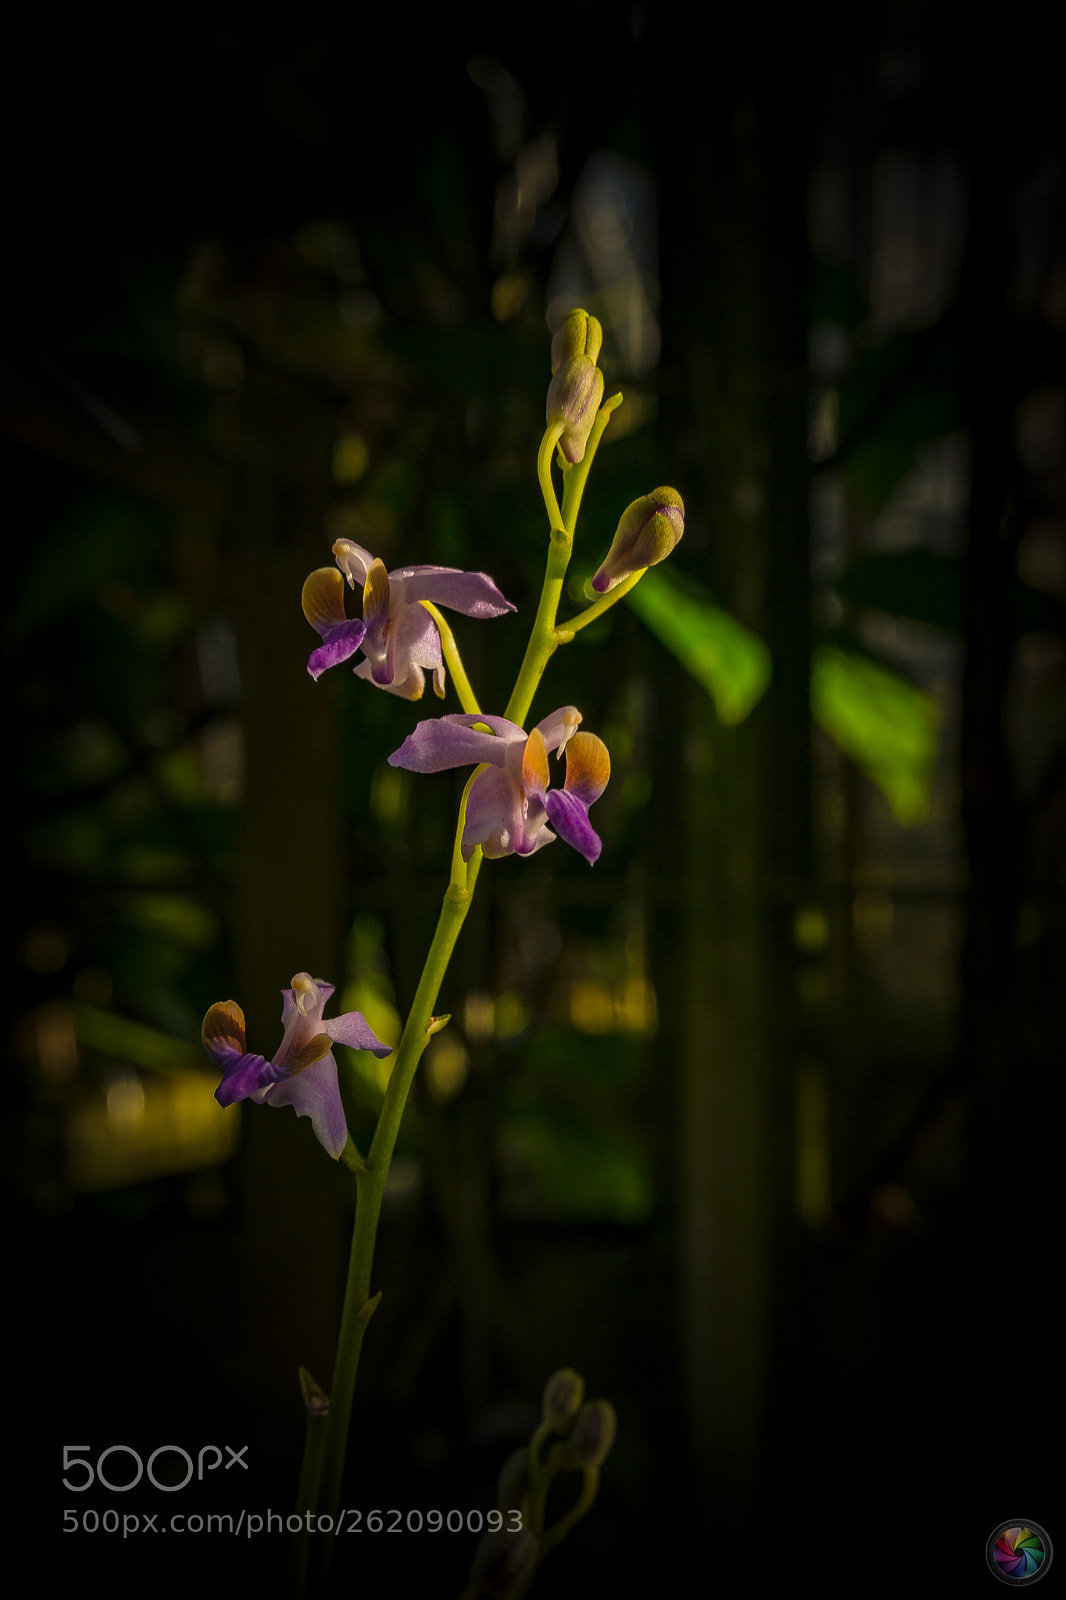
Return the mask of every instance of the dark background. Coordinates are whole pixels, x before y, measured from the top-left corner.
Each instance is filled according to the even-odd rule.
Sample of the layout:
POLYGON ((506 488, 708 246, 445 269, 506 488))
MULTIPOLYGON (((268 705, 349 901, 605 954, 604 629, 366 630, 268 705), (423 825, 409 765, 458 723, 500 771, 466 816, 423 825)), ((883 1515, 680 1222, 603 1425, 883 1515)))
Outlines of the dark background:
MULTIPOLYGON (((413 709, 342 674, 312 686, 298 589, 340 532, 396 565, 429 560, 491 572, 523 618, 456 629, 476 683, 511 685, 539 585, 545 534, 535 472, 553 311, 582 302, 604 322, 603 370, 629 401, 595 463, 575 566, 591 569, 626 502, 660 482, 677 484, 688 514, 671 572, 766 643, 774 672, 737 721, 627 607, 557 657, 533 715, 573 700, 613 749, 614 778, 594 817, 606 846, 594 873, 565 849, 487 865, 441 1004, 455 1014, 453 1054, 427 1066, 408 1117, 375 1270, 384 1298, 365 1345, 345 1500, 356 1507, 489 1507, 498 1465, 534 1426, 544 1379, 571 1364, 620 1416, 598 1506, 545 1566, 534 1590, 569 1596, 594 1584, 787 1583, 809 1569, 828 1592, 895 1592, 916 1573, 977 1593, 990 1528, 1008 1516, 1055 1522, 1050 1490, 1061 1332, 1048 1311, 1063 1042, 1066 596, 1066 178, 1057 59, 1035 9, 1016 7, 983 33, 959 7, 891 2, 873 11, 580 6, 554 16, 395 18, 357 7, 153 12, 136 25, 23 19, 9 46, 0 366, 7 600, 10 1024, 4 1093, 17 1425, 8 1442, 46 1570, 71 1581, 103 1571, 114 1593, 280 1589, 282 1538, 136 1540, 61 1532, 63 1509, 288 1511, 301 1439, 296 1364, 328 1383, 349 1225, 347 1185, 295 1117, 244 1111, 239 1150, 222 1146, 197 1041, 203 1011, 230 994, 246 1009, 252 1048, 274 1049, 280 989, 304 968, 401 1012, 412 992, 443 886, 458 783, 395 780, 384 760, 412 728, 413 709), (63 1446, 248 1445, 249 1470, 174 1495, 64 1491, 63 1446), (826 675, 843 660, 891 673, 834 699, 826 675)), ((341 1550, 337 1593, 360 1576, 457 1596, 475 1539, 425 1534, 341 1550)))

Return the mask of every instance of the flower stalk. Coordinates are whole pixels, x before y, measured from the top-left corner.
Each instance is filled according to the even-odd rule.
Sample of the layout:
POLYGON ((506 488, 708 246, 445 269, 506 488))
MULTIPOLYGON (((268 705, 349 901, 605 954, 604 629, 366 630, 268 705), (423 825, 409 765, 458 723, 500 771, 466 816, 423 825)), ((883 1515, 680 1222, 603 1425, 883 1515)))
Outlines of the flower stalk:
MULTIPOLYGON (((610 778, 610 756, 601 738, 581 729, 578 708, 563 706, 526 732, 526 719, 553 652, 626 596, 650 565, 666 556, 683 532, 683 507, 676 491, 661 488, 628 508, 592 586, 593 602, 561 626, 558 615, 588 473, 621 394, 602 402, 604 377, 596 364, 603 336, 597 319, 576 309, 565 318, 552 341, 552 373, 536 469, 550 529, 545 574, 525 654, 503 716, 483 713, 441 606, 484 620, 515 610, 488 575, 431 565, 387 570, 381 560, 346 537, 333 543, 334 566, 317 569, 304 584, 302 609, 321 641, 307 662, 312 678, 349 661, 358 677, 404 700, 420 700, 428 672, 434 693, 442 698, 449 672, 463 712, 421 721, 389 763, 424 773, 474 765, 460 802, 449 877, 435 930, 394 1059, 369 1152, 364 1158, 348 1133, 332 1044, 390 1054, 359 1013, 324 1018, 333 985, 301 972, 284 993, 282 1042, 271 1061, 248 1051, 243 1013, 233 1000, 212 1005, 202 1029, 205 1048, 223 1075, 216 1097, 223 1106, 247 1098, 309 1116, 323 1148, 354 1175, 355 1209, 349 1265, 330 1394, 299 1370, 308 1424, 296 1506, 301 1521, 291 1549, 289 1588, 297 1596, 325 1594, 363 1340, 381 1294, 371 1293, 375 1246, 390 1166, 415 1074, 430 1038, 450 1021, 433 1013, 486 856, 530 855, 560 836, 593 865, 602 845, 587 815, 610 778), (565 757, 565 782, 554 782, 548 756, 565 757), (346 611, 350 590, 358 613, 346 611), (561 501, 552 473, 561 473, 561 501)), ((583 1379, 565 1368, 548 1384, 544 1420, 529 1449, 528 1523, 515 1540, 489 1541, 470 1593, 495 1592, 484 1573, 506 1570, 509 1600, 524 1595, 541 1558, 587 1510, 596 1492, 598 1468, 613 1439, 614 1413, 605 1401, 582 1406, 583 1379), (570 1511, 551 1528, 544 1529, 548 1485, 563 1468, 583 1471, 583 1490, 570 1511)))
MULTIPOLYGON (((356 1206, 348 1275, 328 1414, 321 1432, 308 1433, 308 1446, 322 1457, 318 1478, 301 1479, 301 1511, 313 1502, 318 1515, 335 1519, 339 1504, 356 1380, 364 1337, 376 1300, 370 1297, 372 1267, 381 1208, 392 1155, 418 1064, 431 1036, 434 1006, 471 901, 482 859, 480 847, 465 861, 461 847, 468 801, 473 784, 486 768, 479 764, 463 791, 450 877, 435 932, 396 1055, 374 1137, 365 1163, 355 1168, 356 1206)), ((550 540, 542 591, 525 656, 505 712, 506 720, 523 725, 548 662, 559 642, 556 621, 585 485, 610 416, 623 397, 615 394, 601 406, 590 429, 582 460, 572 464, 562 458, 563 492, 561 512, 551 476, 552 457, 563 430, 559 422, 546 427, 538 456, 538 473, 550 525, 550 540)), ((420 603, 438 628, 442 655, 467 715, 480 715, 479 705, 462 663, 452 632, 436 605, 424 599, 420 603)), ((325 1585, 333 1536, 326 1533, 314 1544, 318 1584, 325 1585)), ((588 609, 597 615, 621 597, 618 589, 588 609)), ((308 1571, 305 1531, 296 1537, 305 1546, 300 1572, 308 1571)), ((578 628, 594 618, 586 613, 576 621, 578 628)))
MULTIPOLYGON (((435 1030, 433 1009, 457 939, 470 906, 479 863, 468 864, 466 889, 449 883, 418 987, 401 1037, 365 1169, 356 1175, 356 1206, 348 1275, 322 1453, 321 1484, 314 1510, 335 1522, 339 1505, 356 1378, 365 1332, 381 1295, 370 1295, 371 1275, 380 1214, 391 1160, 411 1086, 422 1055, 435 1030)), ((333 1539, 331 1530, 315 1541, 319 1582, 324 1587, 333 1539)))

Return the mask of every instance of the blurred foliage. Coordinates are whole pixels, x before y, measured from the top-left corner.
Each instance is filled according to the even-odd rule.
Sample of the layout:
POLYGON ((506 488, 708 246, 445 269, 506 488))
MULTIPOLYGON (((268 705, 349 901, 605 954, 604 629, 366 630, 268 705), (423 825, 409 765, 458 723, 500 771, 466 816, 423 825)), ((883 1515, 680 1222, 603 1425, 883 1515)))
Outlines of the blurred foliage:
POLYGON ((630 606, 711 697, 721 720, 729 726, 742 722, 758 702, 768 685, 772 671, 770 654, 765 644, 727 613, 699 594, 695 586, 660 567, 650 570, 627 598, 630 606))
POLYGON ((927 813, 940 718, 934 700, 895 671, 861 652, 824 641, 816 646, 812 660, 811 701, 813 718, 884 793, 898 821, 915 824, 927 813))
POLYGON ((633 1224, 648 1220, 655 1200, 651 1154, 646 1128, 635 1111, 643 1074, 643 1053, 634 1040, 616 1036, 593 1038, 570 1029, 541 1029, 534 1032, 507 1066, 498 1097, 501 1120, 500 1158, 504 1206, 509 1213, 565 1221, 611 1221, 633 1224))

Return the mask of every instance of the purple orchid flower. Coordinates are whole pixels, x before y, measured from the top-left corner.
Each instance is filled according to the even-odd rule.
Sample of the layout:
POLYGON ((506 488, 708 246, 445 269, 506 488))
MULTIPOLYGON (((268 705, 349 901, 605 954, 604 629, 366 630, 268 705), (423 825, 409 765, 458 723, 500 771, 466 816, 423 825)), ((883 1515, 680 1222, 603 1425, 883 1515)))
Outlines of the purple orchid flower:
POLYGON ((421 722, 389 760, 390 764, 419 772, 433 772, 468 765, 485 765, 487 770, 476 776, 468 795, 461 851, 467 861, 479 844, 489 859, 515 853, 528 856, 559 835, 593 865, 601 852, 601 841, 588 820, 589 807, 602 794, 610 775, 610 757, 604 742, 594 735, 577 731, 581 715, 572 705, 552 713, 529 733, 504 718, 479 714, 455 714, 421 722), (548 753, 565 751, 567 771, 563 790, 549 788, 548 753))
POLYGON ((378 1039, 358 1011, 323 1021, 322 1012, 335 987, 301 972, 292 979, 292 987, 283 991, 283 1040, 272 1061, 247 1052, 244 1012, 233 1000, 213 1004, 203 1022, 202 1039, 208 1055, 223 1075, 215 1096, 223 1108, 247 1097, 260 1104, 293 1106, 298 1116, 310 1116, 317 1139, 335 1160, 346 1144, 347 1130, 332 1045, 337 1042, 384 1057, 391 1053, 391 1047, 378 1039))
POLYGON ((515 610, 488 575, 429 565, 400 568, 388 574, 382 561, 348 539, 338 539, 333 547, 337 568, 321 568, 310 574, 303 587, 302 604, 305 616, 324 641, 309 657, 308 670, 315 680, 326 670, 345 661, 361 649, 365 659, 354 668, 357 675, 390 692, 414 701, 422 697, 425 669, 432 671, 435 694, 443 698, 445 677, 438 627, 420 602, 428 601, 479 619, 494 617, 515 610), (359 620, 346 617, 344 602, 344 579, 350 587, 362 589, 363 615, 359 620))

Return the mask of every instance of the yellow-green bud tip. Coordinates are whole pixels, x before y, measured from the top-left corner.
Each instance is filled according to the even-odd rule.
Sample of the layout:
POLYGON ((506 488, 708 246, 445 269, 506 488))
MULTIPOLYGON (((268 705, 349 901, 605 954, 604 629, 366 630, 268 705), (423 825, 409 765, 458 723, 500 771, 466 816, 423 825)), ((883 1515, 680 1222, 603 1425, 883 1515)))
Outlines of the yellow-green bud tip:
POLYGON ((552 374, 555 374, 566 360, 575 356, 584 356, 595 365, 602 345, 602 328, 597 319, 581 309, 574 309, 566 316, 554 334, 551 349, 552 374))

